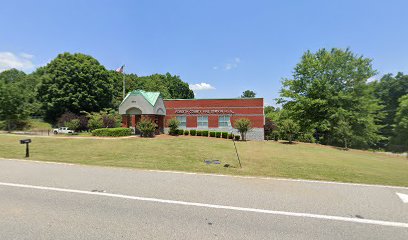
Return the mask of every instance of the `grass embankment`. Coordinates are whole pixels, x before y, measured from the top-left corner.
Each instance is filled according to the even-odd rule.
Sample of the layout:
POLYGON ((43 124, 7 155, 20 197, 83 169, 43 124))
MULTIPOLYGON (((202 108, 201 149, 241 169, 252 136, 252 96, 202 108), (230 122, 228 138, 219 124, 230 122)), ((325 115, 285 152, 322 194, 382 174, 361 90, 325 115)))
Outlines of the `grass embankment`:
MULTIPOLYGON (((228 174, 310 179, 348 182, 408 186, 408 161, 405 157, 401 157, 356 150, 343 151, 332 147, 301 143, 291 145, 269 141, 270 142, 237 142, 237 146, 242 162, 242 169, 238 168, 233 142, 229 140, 199 137, 182 136, 178 137, 161 137, 150 139, 135 138, 107 139, 43 137, 32 137, 33 141, 30 146, 31 152, 31 159, 37 160, 107 166, 199 172, 228 174), (216 159, 222 161, 220 165, 206 165, 203 161, 207 159, 216 159), (226 162, 234 167, 227 168, 222 167, 226 162)), ((0 157, 7 158, 20 158, 24 157, 25 146, 17 142, 24 136, 6 135, 0 135, 0 157)))

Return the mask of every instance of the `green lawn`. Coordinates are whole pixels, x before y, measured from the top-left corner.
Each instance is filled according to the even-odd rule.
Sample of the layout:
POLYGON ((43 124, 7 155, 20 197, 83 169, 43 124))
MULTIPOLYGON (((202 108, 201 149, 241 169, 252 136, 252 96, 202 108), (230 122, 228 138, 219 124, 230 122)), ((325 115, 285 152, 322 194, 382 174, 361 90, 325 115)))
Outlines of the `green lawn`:
MULTIPOLYGON (((30 146, 31 152, 31 159, 36 160, 85 164, 94 165, 136 168, 187 171, 226 174, 263 176, 308 179, 363 183, 408 186, 408 161, 405 157, 395 156, 356 150, 343 151, 332 147, 301 143, 290 145, 271 141, 267 142, 236 142, 242 163, 242 168, 238 168, 233 142, 229 140, 199 137, 183 136, 178 137, 162 136, 152 139, 132 138, 106 139, 98 139, 82 137, 31 137, 33 141, 30 146), (216 159, 222 161, 221 165, 207 165, 202 161, 206 159, 216 159), (234 167, 227 168, 222 167, 226 162, 234 167)), ((25 145, 19 144, 18 140, 27 137, 3 134, 0 137, 0 157, 7 158, 24 158, 25 145)))

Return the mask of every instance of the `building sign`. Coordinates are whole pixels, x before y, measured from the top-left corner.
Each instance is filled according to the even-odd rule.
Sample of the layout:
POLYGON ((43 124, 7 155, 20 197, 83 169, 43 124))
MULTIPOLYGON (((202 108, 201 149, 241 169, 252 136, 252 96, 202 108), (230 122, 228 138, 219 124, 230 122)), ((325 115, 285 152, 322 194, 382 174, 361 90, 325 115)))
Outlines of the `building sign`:
POLYGON ((222 114, 228 115, 229 114, 233 114, 235 113, 231 110, 175 110, 175 114, 194 115, 192 114, 201 115, 219 114, 223 115, 222 114))

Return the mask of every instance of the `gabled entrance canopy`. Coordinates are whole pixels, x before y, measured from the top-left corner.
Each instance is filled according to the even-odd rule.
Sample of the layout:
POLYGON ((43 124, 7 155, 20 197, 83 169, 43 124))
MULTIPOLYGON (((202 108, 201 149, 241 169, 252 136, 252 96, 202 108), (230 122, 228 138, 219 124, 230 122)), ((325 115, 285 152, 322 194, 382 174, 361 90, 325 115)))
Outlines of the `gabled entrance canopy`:
POLYGON ((163 100, 159 92, 146 92, 142 90, 135 90, 127 94, 127 95, 122 102, 119 107, 119 114, 126 115, 166 115, 166 111, 163 100))

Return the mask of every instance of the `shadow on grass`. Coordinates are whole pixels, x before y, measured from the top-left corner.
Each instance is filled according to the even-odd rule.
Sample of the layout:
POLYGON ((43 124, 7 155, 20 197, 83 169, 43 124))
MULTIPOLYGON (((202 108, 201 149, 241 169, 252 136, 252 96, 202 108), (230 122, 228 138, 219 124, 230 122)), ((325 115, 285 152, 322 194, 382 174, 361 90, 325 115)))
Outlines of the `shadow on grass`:
POLYGON ((287 141, 283 142, 279 142, 282 144, 292 145, 296 145, 298 143, 294 142, 290 142, 287 141))

